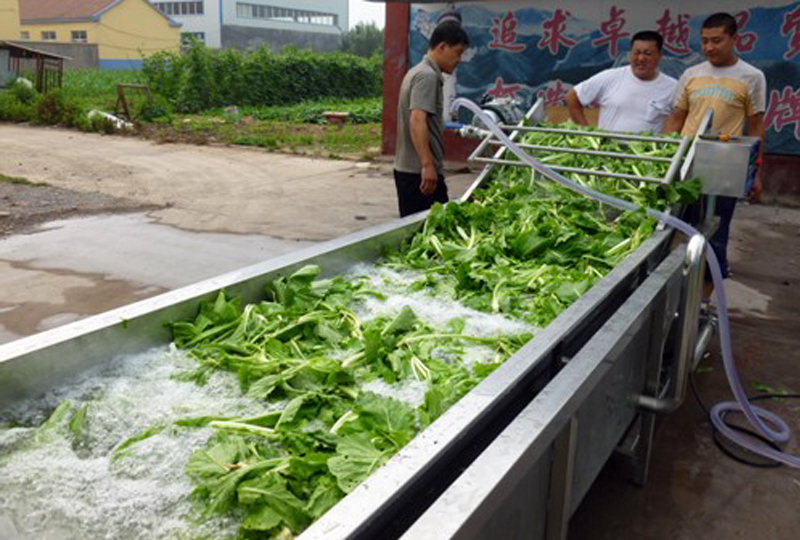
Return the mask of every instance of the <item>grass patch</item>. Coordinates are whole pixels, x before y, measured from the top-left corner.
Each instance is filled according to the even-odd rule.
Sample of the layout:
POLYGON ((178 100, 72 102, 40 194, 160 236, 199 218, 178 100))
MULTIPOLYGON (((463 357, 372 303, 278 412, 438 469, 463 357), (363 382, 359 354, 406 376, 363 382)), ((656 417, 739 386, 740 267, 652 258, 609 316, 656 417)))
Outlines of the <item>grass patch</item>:
MULTIPOLYGON (((328 123, 323 113, 331 111, 349 113, 348 124, 361 124, 380 123, 382 119, 382 105, 383 101, 381 97, 345 100, 337 99, 314 101, 297 104, 267 107, 247 107, 239 108, 237 118, 240 122, 245 119, 280 121, 286 122, 322 125, 328 123)), ((202 113, 203 117, 234 119, 230 108, 215 108, 202 113)))
MULTIPOLYGON (((154 96, 155 100, 147 108, 148 114, 137 115, 142 124, 139 133, 145 137, 165 143, 174 142, 202 145, 210 143, 260 147, 269 150, 342 159, 373 160, 380 152, 382 107, 382 98, 324 99, 290 105, 253 107, 218 108, 191 115, 175 115, 170 106, 162 106, 163 96, 154 96), (347 124, 341 127, 329 125, 323 113, 329 111, 349 113, 347 124)), ((74 70, 65 72, 63 88, 47 96, 34 96, 34 103, 25 103, 7 91, 0 91, 0 120, 80 128, 86 131, 107 131, 101 123, 91 123, 85 115, 92 109, 113 113, 117 98, 117 83, 145 83, 144 74, 138 70, 120 71, 74 70)), ((129 92, 131 111, 143 111, 144 99, 138 92, 129 92)))
POLYGON ((143 130, 145 136, 163 143, 181 142, 195 144, 204 144, 211 143, 258 147, 273 151, 346 159, 372 160, 380 153, 381 125, 376 123, 342 126, 299 124, 288 122, 251 120, 247 122, 234 122, 217 117, 201 115, 174 119, 170 124, 151 124, 143 130))
POLYGON ((47 184, 43 182, 33 182, 21 177, 10 176, 0 173, 0 182, 20 185, 35 186, 46 186, 47 184))

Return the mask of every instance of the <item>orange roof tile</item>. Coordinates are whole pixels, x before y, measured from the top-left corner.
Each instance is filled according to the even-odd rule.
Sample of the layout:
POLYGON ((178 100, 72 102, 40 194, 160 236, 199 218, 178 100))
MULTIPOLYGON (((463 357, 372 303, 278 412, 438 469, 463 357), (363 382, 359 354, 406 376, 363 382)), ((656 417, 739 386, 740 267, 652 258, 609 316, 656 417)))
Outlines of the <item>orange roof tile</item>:
POLYGON ((121 0, 19 0, 20 10, 20 17, 21 21, 44 20, 74 20, 88 19, 104 9, 120 1, 121 0))

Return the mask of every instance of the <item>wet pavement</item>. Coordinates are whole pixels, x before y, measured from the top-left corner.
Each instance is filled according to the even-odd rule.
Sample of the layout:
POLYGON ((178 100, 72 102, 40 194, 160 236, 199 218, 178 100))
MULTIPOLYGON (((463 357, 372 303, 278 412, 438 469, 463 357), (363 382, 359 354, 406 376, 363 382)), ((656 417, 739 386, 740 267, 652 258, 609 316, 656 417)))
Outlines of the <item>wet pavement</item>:
MULTIPOLYGON (((680 410, 661 418, 657 430, 649 478, 644 488, 636 487, 626 480, 624 464, 611 459, 571 520, 570 540, 659 540, 734 539, 792 540, 800 537, 800 471, 787 468, 753 468, 730 459, 716 447, 707 418, 690 392, 680 410)), ((730 299, 733 352, 743 385, 750 395, 769 389, 800 394, 800 210, 760 206, 740 206, 735 213, 729 254, 733 275, 725 289, 730 299)), ((716 339, 694 376, 698 393, 706 407, 731 399, 716 339)), ((788 424, 794 436, 784 450, 800 456, 800 399, 775 399, 758 402, 761 406, 779 414, 788 424)))
POLYGON ((279 239, 266 236, 191 232, 159 224, 143 213, 117 215, 101 215, 50 222, 34 232, 0 239, 0 289, 3 293, 0 303, 0 343, 41 331, 173 289, 250 265, 314 243, 279 239))

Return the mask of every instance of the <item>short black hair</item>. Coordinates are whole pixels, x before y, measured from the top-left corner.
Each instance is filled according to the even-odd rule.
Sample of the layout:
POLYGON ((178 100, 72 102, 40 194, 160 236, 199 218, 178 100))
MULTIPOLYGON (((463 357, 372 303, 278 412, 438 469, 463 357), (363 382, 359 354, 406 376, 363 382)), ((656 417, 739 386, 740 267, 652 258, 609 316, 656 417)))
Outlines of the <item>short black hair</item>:
POLYGON ((452 20, 447 20, 438 25, 435 29, 429 41, 429 49, 435 49, 439 44, 444 43, 452 47, 459 45, 469 46, 470 40, 465 30, 459 22, 452 20))
POLYGON ((720 12, 713 14, 706 18, 702 25, 702 29, 720 28, 721 26, 729 36, 735 36, 738 30, 738 26, 734 17, 728 13, 724 12, 720 12))
POLYGON ((631 40, 631 48, 634 42, 639 41, 651 41, 656 43, 658 51, 661 52, 663 48, 663 37, 658 32, 654 31, 640 31, 635 34, 631 40))

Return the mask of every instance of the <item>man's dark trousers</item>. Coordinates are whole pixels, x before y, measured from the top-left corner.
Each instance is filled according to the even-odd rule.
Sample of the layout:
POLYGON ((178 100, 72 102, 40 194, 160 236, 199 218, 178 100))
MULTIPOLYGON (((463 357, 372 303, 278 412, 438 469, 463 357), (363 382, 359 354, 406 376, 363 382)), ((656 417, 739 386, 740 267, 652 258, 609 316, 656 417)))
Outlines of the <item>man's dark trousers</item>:
POLYGON ((443 176, 439 174, 436 189, 432 195, 424 195, 420 190, 422 178, 420 173, 407 173, 394 170, 394 178, 397 191, 400 217, 404 217, 428 209, 436 202, 443 204, 448 203, 448 190, 443 176))

